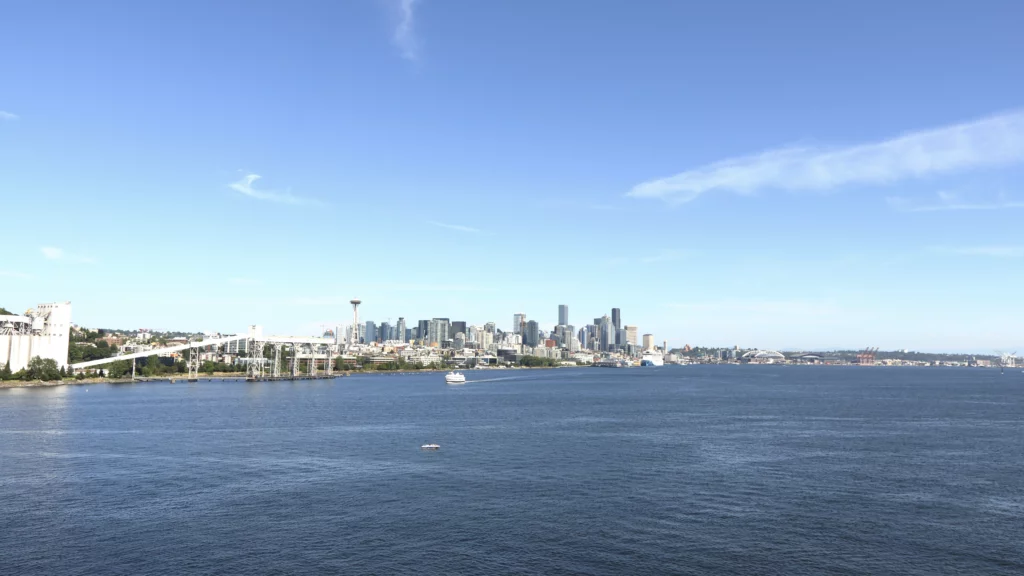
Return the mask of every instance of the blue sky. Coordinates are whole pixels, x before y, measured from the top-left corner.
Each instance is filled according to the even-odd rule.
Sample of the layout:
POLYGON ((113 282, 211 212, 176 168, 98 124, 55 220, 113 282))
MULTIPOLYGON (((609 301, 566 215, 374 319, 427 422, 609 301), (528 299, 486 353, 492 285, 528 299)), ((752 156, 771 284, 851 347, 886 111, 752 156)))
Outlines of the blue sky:
POLYGON ((75 321, 91 326, 238 331, 255 322, 276 333, 309 333, 349 319, 348 298, 361 296, 363 318, 416 320, 440 316, 509 328, 515 311, 551 326, 564 302, 576 326, 620 306, 624 321, 671 343, 789 348, 866 347, 978 351, 1024 349, 1024 78, 1020 73, 1024 8, 1019 2, 681 2, 273 1, 178 2, 14 2, 0 21, 0 201, 6 230, 0 243, 0 305, 19 310, 43 301, 72 300, 75 321))

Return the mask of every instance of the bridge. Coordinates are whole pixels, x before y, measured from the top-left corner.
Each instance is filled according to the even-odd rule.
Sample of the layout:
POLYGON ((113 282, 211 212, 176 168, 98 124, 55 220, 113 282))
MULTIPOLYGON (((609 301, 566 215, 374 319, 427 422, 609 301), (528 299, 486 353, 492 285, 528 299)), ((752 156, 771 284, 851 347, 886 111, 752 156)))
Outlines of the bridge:
POLYGON ((235 343, 245 342, 247 378, 256 380, 291 377, 316 377, 321 374, 319 365, 323 365, 323 375, 329 377, 333 375, 333 355, 341 350, 338 338, 282 336, 263 336, 261 326, 250 326, 248 334, 244 335, 239 334, 209 339, 196 340, 181 344, 139 352, 71 364, 70 368, 74 371, 97 367, 124 360, 131 360, 133 379, 135 372, 135 359, 189 350, 187 362, 189 380, 197 379, 201 364, 200 360, 201 352, 209 348, 235 343), (305 370, 300 372, 301 364, 305 359, 305 370), (285 369, 286 361, 290 365, 285 369))

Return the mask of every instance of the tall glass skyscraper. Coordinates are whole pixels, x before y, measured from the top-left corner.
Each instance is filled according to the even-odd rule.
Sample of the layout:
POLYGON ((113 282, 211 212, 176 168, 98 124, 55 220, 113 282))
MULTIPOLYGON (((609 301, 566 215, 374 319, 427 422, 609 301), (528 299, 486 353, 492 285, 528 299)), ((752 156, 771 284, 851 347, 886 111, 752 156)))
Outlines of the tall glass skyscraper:
POLYGON ((600 331, 600 346, 602 351, 609 351, 614 350, 616 333, 612 320, 606 315, 601 318, 600 331))
POLYGON ((464 321, 453 321, 451 324, 450 334, 454 339, 454 335, 460 332, 464 334, 464 335, 468 333, 467 323, 464 321))
POLYGON ((564 326, 569 324, 568 316, 568 305, 563 304, 558 306, 558 324, 564 326))
POLYGON ((450 324, 448 318, 435 318, 430 321, 427 340, 427 344, 430 345, 436 343, 439 347, 443 347, 445 341, 450 338, 449 333, 450 324))
POLYGON ((535 321, 531 320, 526 323, 523 338, 524 345, 531 347, 537 347, 540 342, 540 335, 539 324, 535 321))

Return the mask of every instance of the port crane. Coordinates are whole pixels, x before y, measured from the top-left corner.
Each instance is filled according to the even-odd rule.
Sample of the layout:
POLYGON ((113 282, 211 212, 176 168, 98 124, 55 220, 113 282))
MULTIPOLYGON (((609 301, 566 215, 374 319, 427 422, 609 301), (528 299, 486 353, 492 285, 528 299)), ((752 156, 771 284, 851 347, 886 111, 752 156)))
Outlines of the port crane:
POLYGON ((876 360, 876 356, 879 349, 876 347, 872 348, 868 347, 857 355, 857 365, 874 365, 876 360))

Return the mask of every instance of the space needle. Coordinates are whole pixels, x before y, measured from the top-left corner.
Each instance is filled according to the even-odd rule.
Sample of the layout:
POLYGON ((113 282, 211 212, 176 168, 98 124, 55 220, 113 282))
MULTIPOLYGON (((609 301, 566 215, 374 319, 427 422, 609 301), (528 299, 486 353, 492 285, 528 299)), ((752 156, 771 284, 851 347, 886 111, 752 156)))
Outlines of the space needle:
POLYGON ((358 308, 361 303, 361 299, 355 298, 350 301, 353 308, 353 324, 349 339, 349 349, 354 349, 356 344, 358 341, 358 333, 359 323, 358 308))

